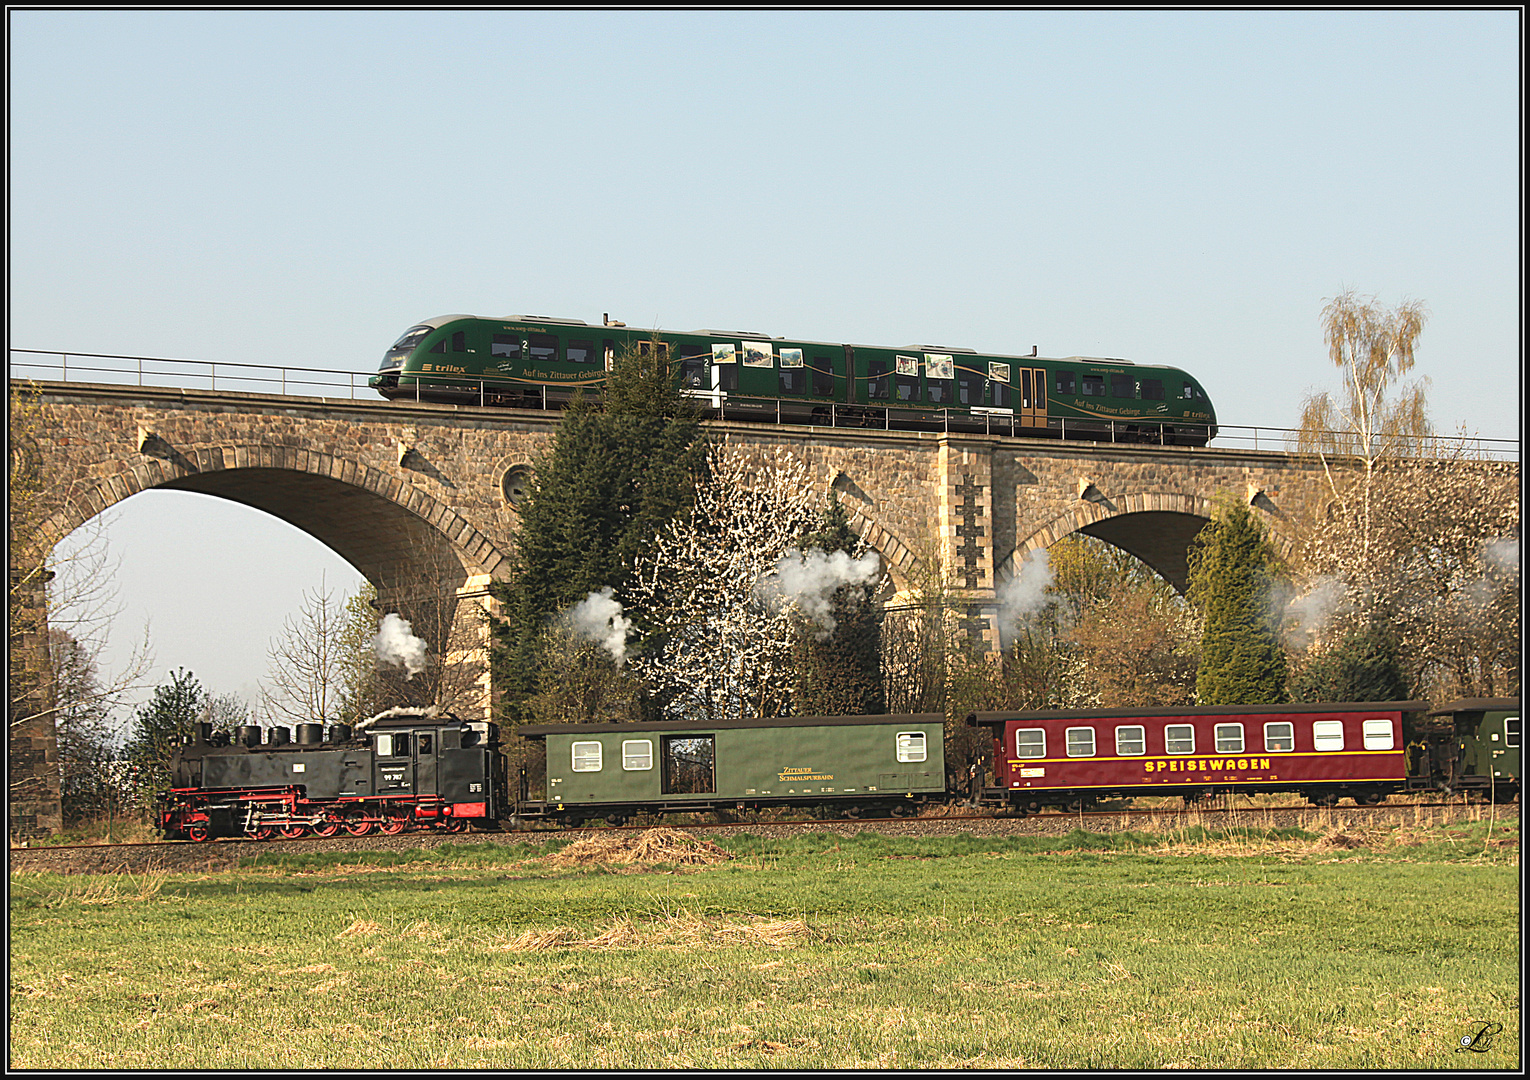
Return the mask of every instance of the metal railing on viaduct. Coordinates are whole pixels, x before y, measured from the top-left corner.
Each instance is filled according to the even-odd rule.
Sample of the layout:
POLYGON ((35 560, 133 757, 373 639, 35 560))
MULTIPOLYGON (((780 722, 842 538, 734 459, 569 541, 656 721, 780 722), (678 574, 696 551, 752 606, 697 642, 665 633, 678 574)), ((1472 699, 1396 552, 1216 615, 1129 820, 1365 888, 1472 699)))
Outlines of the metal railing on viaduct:
MULTIPOLYGON (((367 385, 372 373, 319 368, 12 348, 8 351, 11 380, 36 380, 370 400, 377 392, 367 385)), ((1482 459, 1518 461, 1520 452, 1519 440, 1440 435, 1430 438, 1410 438, 1405 452, 1410 456, 1465 455, 1482 459)), ((1214 434, 1217 448, 1276 452, 1296 450, 1296 428, 1218 424, 1214 434)), ((927 409, 905 412, 910 427, 940 429, 942 420, 948 429, 954 428, 953 419, 970 420, 966 411, 927 409)), ((1150 424, 1138 423, 1129 435, 1113 426, 1097 425, 1078 437, 1112 442, 1125 438, 1156 443, 1150 424)), ((830 426, 865 426, 864 410, 840 417, 832 406, 814 421, 830 426)), ((540 397, 522 397, 518 405, 523 408, 559 408, 562 402, 543 393, 540 397)), ((981 422, 992 434, 1014 434, 995 425, 1004 422, 991 414, 983 414, 981 422)), ((493 391, 482 380, 462 380, 485 402, 493 391)), ((882 409, 888 426, 899 426, 897 409, 882 409)), ((749 418, 769 422, 769 411, 752 408, 749 418)), ((694 395, 703 407, 713 398, 713 392, 694 395)), ((1067 438, 1071 431, 1054 419, 1057 434, 1067 438)), ((778 407, 774 419, 784 419, 778 407)), ((1185 431, 1184 423, 1171 426, 1185 431)))

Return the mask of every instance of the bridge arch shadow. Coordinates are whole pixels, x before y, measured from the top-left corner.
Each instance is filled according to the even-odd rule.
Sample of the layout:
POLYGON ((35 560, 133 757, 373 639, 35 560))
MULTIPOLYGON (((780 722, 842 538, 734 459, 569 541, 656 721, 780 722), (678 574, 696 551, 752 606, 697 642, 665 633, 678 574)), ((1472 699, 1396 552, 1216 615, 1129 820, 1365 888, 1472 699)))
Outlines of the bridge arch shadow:
POLYGON ((996 571, 996 586, 1016 577, 1026 556, 1038 549, 1045 549, 1075 531, 1102 539, 1140 559, 1168 581, 1182 595, 1188 588, 1188 552, 1194 536, 1211 520, 1212 500, 1176 493, 1141 493, 1110 498, 1085 498, 1076 509, 1069 510, 1031 533, 1001 562, 996 571))

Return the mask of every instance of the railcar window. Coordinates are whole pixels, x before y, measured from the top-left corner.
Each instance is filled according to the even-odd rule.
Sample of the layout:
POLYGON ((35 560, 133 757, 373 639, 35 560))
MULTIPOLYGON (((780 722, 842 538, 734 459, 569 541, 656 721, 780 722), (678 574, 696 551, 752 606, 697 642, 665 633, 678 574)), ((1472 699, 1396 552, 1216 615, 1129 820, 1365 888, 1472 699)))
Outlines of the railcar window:
POLYGON ((996 408, 1010 408, 1012 389, 1010 384, 993 380, 991 386, 992 406, 996 408))
POLYGON ((500 357, 514 359, 521 359, 521 340, 518 335, 494 334, 492 339, 490 353, 491 357, 500 357))
POLYGON ((957 385, 957 404, 968 407, 979 406, 984 404, 982 395, 984 379, 981 373, 966 369, 958 368, 956 379, 957 385))
POLYGON ((1264 725, 1265 747, 1265 752, 1294 752, 1294 724, 1287 722, 1269 722, 1264 725))
POLYGON ((1021 758, 1045 758, 1045 731, 1041 729, 1022 729, 1016 731, 1016 757, 1021 758))
POLYGON ((928 401, 937 404, 950 404, 954 401, 953 380, 947 379, 927 379, 926 392, 928 401))
POLYGON ((1244 749, 1244 741, 1243 726, 1239 724, 1220 724, 1215 726, 1215 745, 1217 753, 1242 753, 1244 749))
POLYGON ((647 771, 653 769, 652 740, 624 740, 622 744, 623 762, 623 770, 628 771, 647 771))
POLYGON ((1344 749, 1343 724, 1339 721, 1314 721, 1313 726, 1314 749, 1318 751, 1339 751, 1344 749))
POLYGON ((465 340, 466 336, 465 331, 457 331, 452 334, 452 351, 458 353, 466 351, 466 344, 465 340))
POLYGON ((1365 720, 1362 725, 1363 745, 1366 750, 1389 750, 1394 748, 1394 737, 1392 720, 1383 718, 1365 720))
POLYGON ((1131 375, 1111 375, 1111 396, 1118 398, 1132 399, 1136 397, 1135 388, 1135 381, 1131 375))
POLYGON ((531 334, 529 338, 529 359, 534 363, 549 363, 556 361, 558 350, 558 339, 555 335, 531 334))
POLYGON ((1517 717, 1507 717, 1504 722, 1505 746, 1515 748, 1520 747, 1521 737, 1521 719, 1517 717))
POLYGON ((430 354, 444 354, 446 351, 447 340, 444 337, 429 349, 430 354))
POLYGON ((1182 399, 1189 400, 1193 398, 1193 388, 1191 384, 1187 382, 1182 384, 1182 399))
POLYGON ((823 398, 833 398, 835 391, 835 379, 834 362, 832 357, 814 356, 811 370, 812 388, 813 396, 823 398))
POLYGON ((707 382, 707 369, 710 357, 706 355, 682 358, 681 365, 681 388, 692 390, 709 388, 707 382))
POLYGON ((598 741, 581 741, 572 743, 572 771, 577 772, 597 772, 602 770, 602 744, 598 741))
POLYGON ((918 400, 919 376, 913 375, 895 374, 897 400, 906 402, 918 400))
POLYGON ((1081 377, 1082 391, 1083 396, 1105 396, 1105 381, 1103 376, 1085 375, 1081 377))
POLYGON ((868 365, 868 398, 872 400, 887 400, 890 396, 890 376, 891 366, 890 362, 883 360, 869 360, 868 365))
POLYGON ((1142 399, 1147 400, 1165 400, 1164 384, 1160 379, 1145 379, 1142 383, 1142 399))
POLYGON ((804 393, 806 388, 805 368, 779 368, 779 384, 781 394, 800 395, 804 393))
POLYGON ((716 365, 716 369, 720 372, 720 388, 725 391, 737 391, 739 384, 738 363, 733 363, 716 365))
POLYGON ((898 732, 896 736, 896 756, 898 762, 920 762, 925 761, 927 756, 926 735, 921 732, 898 732))
POLYGON ((1124 756, 1145 754, 1145 727, 1138 725, 1129 725, 1116 727, 1116 751, 1118 755, 1124 756))
POLYGON ((570 340, 566 347, 566 356, 567 362, 575 364, 594 364, 597 359, 594 340, 570 340))
POLYGON ((1165 729, 1165 748, 1167 754, 1193 754, 1195 749, 1194 729, 1192 725, 1167 725, 1165 729))
POLYGON ((1066 731, 1066 752, 1068 757, 1090 757, 1095 756, 1095 731, 1093 727, 1068 727, 1066 731))
POLYGON ((1075 394, 1075 373, 1058 371, 1055 380, 1055 389, 1057 393, 1075 394))
POLYGON ((385 369, 395 366, 418 346, 421 342, 430 332, 432 328, 428 326, 417 326, 408 331, 387 351, 381 365, 381 369, 385 369))

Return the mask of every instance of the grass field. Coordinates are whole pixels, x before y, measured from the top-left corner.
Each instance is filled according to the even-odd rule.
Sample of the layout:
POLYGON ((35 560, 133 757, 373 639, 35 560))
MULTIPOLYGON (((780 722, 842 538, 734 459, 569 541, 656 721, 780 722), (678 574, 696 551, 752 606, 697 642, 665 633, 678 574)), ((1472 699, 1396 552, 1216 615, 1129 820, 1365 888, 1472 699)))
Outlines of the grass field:
POLYGON ((1518 821, 1323 836, 1296 830, 926 839, 821 834, 780 841, 741 836, 717 842, 728 857, 681 837, 634 863, 574 860, 575 849, 475 843, 419 851, 299 857, 264 852, 254 864, 218 874, 11 876, 11 1068, 1135 1068, 1518 1068, 1520 967, 1518 821), (1503 1027, 1483 1052, 1456 1052, 1478 1021, 1503 1027))

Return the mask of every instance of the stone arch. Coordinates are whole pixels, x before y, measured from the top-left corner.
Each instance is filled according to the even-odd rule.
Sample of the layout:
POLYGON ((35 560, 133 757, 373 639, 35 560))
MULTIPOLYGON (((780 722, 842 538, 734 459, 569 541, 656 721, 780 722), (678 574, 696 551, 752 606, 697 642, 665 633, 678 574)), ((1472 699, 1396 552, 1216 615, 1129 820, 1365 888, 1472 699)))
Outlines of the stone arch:
POLYGON ((352 460, 295 447, 264 444, 224 444, 172 450, 147 438, 138 461, 106 462, 94 469, 99 479, 85 484, 48 523, 47 532, 55 542, 105 509, 139 492, 152 489, 192 491, 226 498, 282 519, 328 545, 383 591, 408 589, 406 582, 426 576, 460 590, 471 578, 482 581, 503 576, 509 569, 506 553, 453 510, 404 478, 352 460))
POLYGON ((922 562, 903 541, 869 516, 853 506, 845 506, 850 523, 863 541, 880 555, 892 579, 895 591, 904 593, 914 572, 922 562))
POLYGON ((1038 548, 1047 548, 1068 534, 1082 532, 1110 542, 1145 562, 1183 593, 1188 585, 1188 549, 1191 538, 1211 519, 1211 499, 1179 493, 1144 493, 1107 497, 1090 488, 1082 495, 1079 504, 1032 532, 1001 562, 996 571, 996 585, 1014 578, 1024 557, 1038 548))

